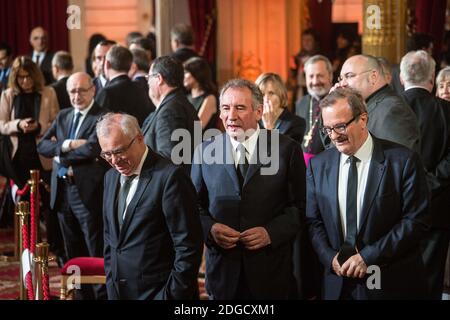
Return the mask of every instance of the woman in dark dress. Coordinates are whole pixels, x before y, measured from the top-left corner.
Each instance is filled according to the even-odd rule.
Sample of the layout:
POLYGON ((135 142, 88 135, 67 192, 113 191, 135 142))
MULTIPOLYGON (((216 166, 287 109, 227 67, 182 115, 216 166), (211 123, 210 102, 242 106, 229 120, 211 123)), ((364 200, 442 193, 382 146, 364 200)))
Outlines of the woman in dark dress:
POLYGON ((256 84, 264 95, 264 99, 263 114, 261 123, 262 127, 269 130, 278 129, 280 133, 288 136, 299 143, 302 143, 306 125, 305 120, 291 113, 287 108, 287 90, 282 80, 279 75, 272 73, 263 73, 256 79, 256 84))
POLYGON ((30 177, 29 171, 33 169, 44 170, 51 170, 51 159, 47 159, 39 156, 36 147, 37 142, 49 127, 55 118, 59 108, 55 91, 50 87, 45 87, 43 75, 40 70, 36 65, 29 57, 19 56, 14 60, 9 80, 9 89, 5 90, 2 94, 0 102, 0 133, 9 137, 11 144, 10 157, 12 170, 9 174, 19 188, 22 188, 30 177))
POLYGON ((212 128, 217 128, 218 115, 217 98, 216 99, 217 89, 213 82, 210 68, 207 61, 199 57, 194 57, 187 60, 184 64, 184 86, 189 92, 188 99, 193 105, 197 111, 199 119, 200 119, 203 131, 212 128))

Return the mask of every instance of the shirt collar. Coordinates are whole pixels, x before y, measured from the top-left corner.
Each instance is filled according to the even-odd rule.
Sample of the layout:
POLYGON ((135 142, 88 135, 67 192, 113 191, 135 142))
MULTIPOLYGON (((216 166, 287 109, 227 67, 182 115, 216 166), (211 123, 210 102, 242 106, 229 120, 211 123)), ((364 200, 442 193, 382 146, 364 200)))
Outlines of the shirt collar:
POLYGON ((82 116, 85 116, 90 110, 92 108, 95 101, 93 98, 92 100, 88 107, 82 110, 75 109, 74 112, 77 113, 75 112, 80 112, 82 116))
MULTIPOLYGON (((358 159, 363 162, 366 162, 370 160, 372 155, 373 149, 373 140, 370 133, 368 133, 368 136, 366 140, 363 144, 357 151, 354 155, 358 159)), ((346 163, 348 160, 350 156, 342 153, 341 156, 341 163, 346 163)))
MULTIPOLYGON (((254 150, 256 146, 258 135, 259 137, 260 130, 259 126, 258 126, 253 134, 243 142, 242 143, 244 146, 249 155, 252 155, 254 150)), ((233 149, 235 152, 237 148, 241 142, 230 137, 230 140, 233 147, 233 149)))
POLYGON ((145 146, 145 151, 137 168, 136 169, 136 170, 132 173, 137 175, 139 176, 142 170, 142 168, 146 158, 147 158, 148 152, 148 148, 149 147, 145 146))

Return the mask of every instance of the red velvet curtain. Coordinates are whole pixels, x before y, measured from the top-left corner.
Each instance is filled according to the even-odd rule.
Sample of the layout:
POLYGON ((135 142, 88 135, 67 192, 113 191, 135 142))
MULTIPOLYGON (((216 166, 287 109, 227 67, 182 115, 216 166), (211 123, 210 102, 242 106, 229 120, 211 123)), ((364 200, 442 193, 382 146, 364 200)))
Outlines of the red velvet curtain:
POLYGON ((439 54, 443 37, 445 30, 445 15, 447 0, 416 0, 416 5, 415 12, 417 21, 416 26, 416 33, 425 33, 433 36, 435 41, 434 44, 434 55, 439 54))
POLYGON ((66 26, 66 22, 68 15, 66 12, 68 5, 66 0, 0 0, 0 40, 5 41, 10 45, 15 55, 24 54, 29 54, 31 50, 29 39, 30 31, 37 26, 41 26, 48 31, 49 37, 49 48, 51 51, 64 50, 68 50, 68 30, 66 26))
POLYGON ((191 24, 195 34, 195 47, 197 52, 200 52, 201 48, 205 41, 207 33, 208 24, 211 23, 211 28, 204 52, 203 56, 211 65, 215 65, 216 51, 216 29, 217 23, 216 4, 216 0, 189 0, 189 4, 191 24))
POLYGON ((309 0, 308 3, 309 13, 310 11, 311 27, 317 31, 320 36, 320 43, 322 52, 328 55, 332 52, 332 43, 333 39, 331 39, 332 35, 332 1, 330 0, 316 1, 318 0, 309 0))

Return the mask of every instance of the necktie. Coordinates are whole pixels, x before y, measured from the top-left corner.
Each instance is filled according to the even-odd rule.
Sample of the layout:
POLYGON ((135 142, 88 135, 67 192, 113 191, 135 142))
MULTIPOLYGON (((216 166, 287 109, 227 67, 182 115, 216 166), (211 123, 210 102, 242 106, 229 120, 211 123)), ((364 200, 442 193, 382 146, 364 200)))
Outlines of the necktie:
POLYGON ((239 154, 238 156, 238 160, 237 173, 239 181, 242 190, 248 168, 248 161, 246 155, 246 149, 245 147, 241 142, 236 149, 239 154))
POLYGON ((357 230, 357 199, 358 177, 357 167, 356 163, 360 160, 352 155, 349 159, 350 161, 350 166, 348 176, 347 186, 346 209, 346 237, 343 245, 340 251, 338 258, 339 263, 342 265, 348 258, 356 253, 356 249, 355 248, 356 244, 357 230))
MULTIPOLYGON (((68 139, 74 139, 76 136, 76 132, 79 122, 81 115, 81 113, 79 112, 75 112, 74 117, 74 121, 72 121, 71 129, 70 130, 68 139)), ((58 177, 63 177, 67 174, 68 168, 63 166, 60 166, 57 173, 58 177)))
POLYGON ((118 198, 117 212, 118 218, 119 229, 121 229, 123 224, 123 219, 124 213, 126 206, 126 200, 128 196, 132 182, 137 175, 133 175, 129 176, 124 176, 124 181, 119 191, 118 198))
POLYGON ((40 54, 36 54, 36 61, 35 61, 37 66, 40 66, 40 54))

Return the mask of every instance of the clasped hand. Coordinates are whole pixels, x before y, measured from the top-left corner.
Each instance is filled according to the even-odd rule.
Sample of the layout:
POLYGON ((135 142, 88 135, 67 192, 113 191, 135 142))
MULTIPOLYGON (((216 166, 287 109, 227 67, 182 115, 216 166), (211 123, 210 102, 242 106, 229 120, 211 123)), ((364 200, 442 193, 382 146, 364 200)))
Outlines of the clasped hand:
POLYGON ((256 227, 248 229, 241 233, 230 227, 220 223, 215 223, 212 227, 210 232, 212 237, 217 244, 221 247, 225 249, 230 249, 236 247, 239 240, 244 245, 246 249, 250 250, 254 250, 259 249, 268 245, 271 243, 270 237, 267 231, 264 227, 256 227))

